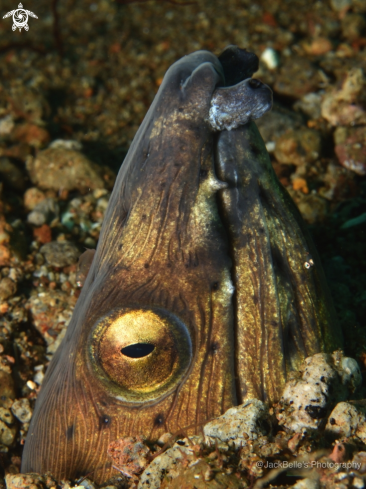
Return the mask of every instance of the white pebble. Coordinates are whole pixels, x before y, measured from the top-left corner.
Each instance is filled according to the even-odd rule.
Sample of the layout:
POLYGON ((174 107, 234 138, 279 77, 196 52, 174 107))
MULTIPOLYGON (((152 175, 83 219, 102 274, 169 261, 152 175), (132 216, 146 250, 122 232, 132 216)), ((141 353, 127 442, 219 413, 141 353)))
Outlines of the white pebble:
POLYGON ((41 385, 43 381, 44 377, 44 375, 43 371, 39 371, 33 376, 33 380, 36 384, 41 385))
POLYGON ((35 390, 36 386, 37 387, 34 381, 30 380, 28 380, 26 384, 29 389, 34 390, 35 390))
POLYGON ((267 416, 268 412, 267 408, 260 400, 254 399, 250 399, 241 405, 231 408, 223 415, 206 424, 203 429, 206 438, 206 442, 214 441, 229 442, 234 443, 235 447, 245 446, 248 439, 254 440, 266 433, 260 427, 260 421, 267 416))
POLYGON ((265 64, 268 69, 272 70, 278 67, 279 65, 279 56, 277 52, 272 48, 266 48, 262 53, 260 57, 260 60, 265 64))
POLYGON ((354 487, 358 489, 363 489, 365 487, 362 479, 358 477, 353 478, 352 487, 354 487))

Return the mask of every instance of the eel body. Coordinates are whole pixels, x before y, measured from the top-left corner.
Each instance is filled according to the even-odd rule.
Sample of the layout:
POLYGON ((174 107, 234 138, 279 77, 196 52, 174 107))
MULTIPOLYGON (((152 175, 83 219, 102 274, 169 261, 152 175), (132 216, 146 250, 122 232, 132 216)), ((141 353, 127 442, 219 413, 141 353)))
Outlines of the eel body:
POLYGON ((47 371, 27 436, 22 463, 22 472, 50 472, 59 479, 74 478, 92 472, 91 479, 101 482, 114 473, 106 453, 109 443, 123 436, 141 435, 154 440, 165 432, 199 433, 204 423, 249 398, 255 397, 269 403, 279 398, 288 373, 308 356, 321 351, 332 351, 341 346, 342 340, 317 255, 297 209, 276 178, 263 142, 253 120, 270 108, 272 101, 271 89, 251 77, 259 65, 255 55, 231 46, 218 57, 202 50, 182 58, 169 69, 121 167, 107 210, 96 252, 86 259, 91 263, 68 330, 47 371), (313 266, 305 268, 309 255, 313 266))

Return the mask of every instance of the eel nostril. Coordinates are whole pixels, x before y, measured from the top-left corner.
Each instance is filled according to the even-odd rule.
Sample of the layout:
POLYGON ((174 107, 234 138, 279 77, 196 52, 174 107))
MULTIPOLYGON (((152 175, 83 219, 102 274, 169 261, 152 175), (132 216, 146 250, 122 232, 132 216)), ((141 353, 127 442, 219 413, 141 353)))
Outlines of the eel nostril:
POLYGON ((162 414, 158 414, 155 419, 154 421, 154 425, 156 426, 160 426, 163 425, 164 421, 164 416, 162 414))
POLYGON ((252 89, 256 89, 262 87, 263 83, 260 81, 256 79, 251 78, 248 83, 249 85, 252 89))
POLYGON ((146 343, 138 343, 127 346, 121 349, 121 353, 126 356, 130 358, 142 358, 149 355, 155 348, 156 347, 152 344, 146 343))

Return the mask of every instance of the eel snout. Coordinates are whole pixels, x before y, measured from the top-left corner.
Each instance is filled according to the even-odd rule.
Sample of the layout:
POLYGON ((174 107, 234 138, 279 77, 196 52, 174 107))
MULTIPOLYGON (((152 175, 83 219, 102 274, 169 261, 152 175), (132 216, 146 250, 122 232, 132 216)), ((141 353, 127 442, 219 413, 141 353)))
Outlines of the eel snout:
POLYGON ((249 78, 233 86, 217 89, 214 93, 211 102, 208 121, 211 127, 215 131, 230 130, 235 129, 253 120, 260 118, 264 113, 271 109, 273 100, 273 95, 270 88, 257 79, 249 78))

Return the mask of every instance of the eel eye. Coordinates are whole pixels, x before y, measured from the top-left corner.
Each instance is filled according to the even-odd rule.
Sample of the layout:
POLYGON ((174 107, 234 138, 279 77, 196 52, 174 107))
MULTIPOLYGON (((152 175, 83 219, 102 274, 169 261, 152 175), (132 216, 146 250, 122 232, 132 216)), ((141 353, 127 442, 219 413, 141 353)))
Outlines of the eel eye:
POLYGON ((106 386, 110 393, 122 401, 130 403, 139 403, 156 400, 172 391, 182 380, 190 365, 192 357, 192 347, 190 335, 186 326, 180 319, 171 313, 160 308, 139 308, 126 307, 113 311, 99 320, 94 327, 89 340, 89 358, 92 368, 101 382, 106 386))

